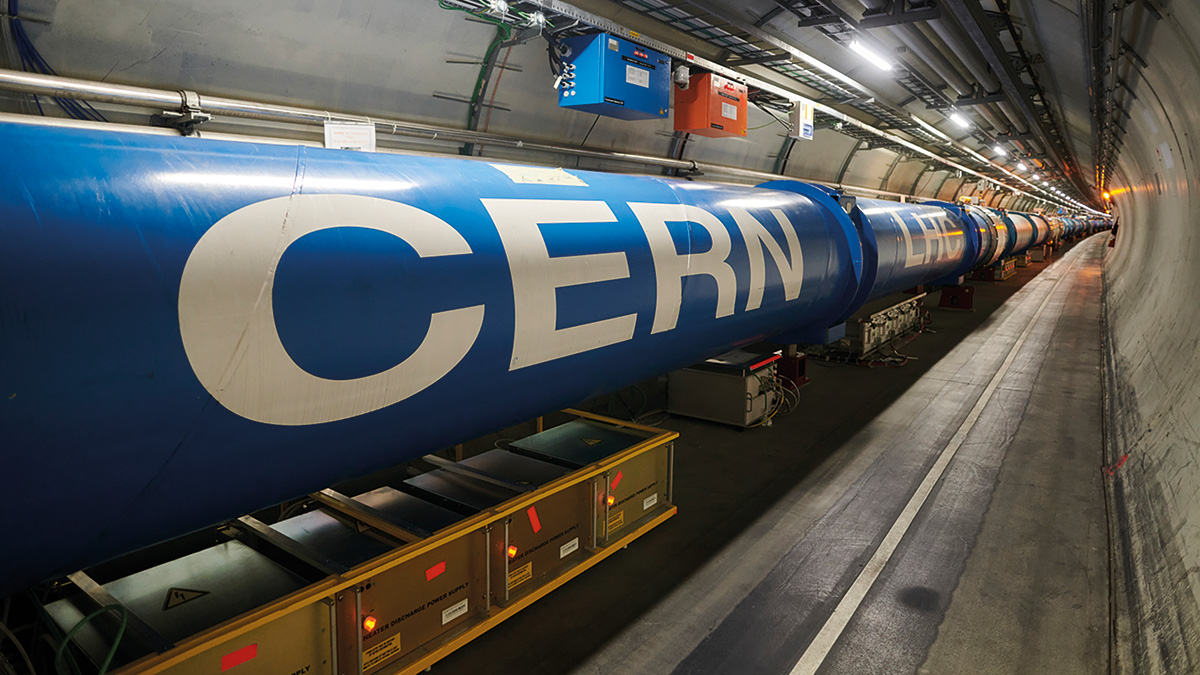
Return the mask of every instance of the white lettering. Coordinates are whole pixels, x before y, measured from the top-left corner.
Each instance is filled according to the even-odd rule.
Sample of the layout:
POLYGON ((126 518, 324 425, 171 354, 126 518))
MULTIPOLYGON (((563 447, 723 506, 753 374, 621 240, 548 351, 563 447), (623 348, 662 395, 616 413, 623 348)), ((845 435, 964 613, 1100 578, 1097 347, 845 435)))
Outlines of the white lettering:
POLYGON ((764 248, 769 252, 781 276, 786 301, 794 300, 800 295, 803 279, 803 267, 802 252, 797 233, 784 212, 779 209, 770 209, 784 233, 788 246, 787 256, 769 231, 756 219, 742 208, 730 208, 730 212, 738 226, 745 240, 749 257, 750 287, 745 309, 751 311, 761 306, 766 284, 764 248))
POLYGON ((473 346, 483 322, 484 305, 433 313, 424 340, 411 356, 388 370, 365 377, 346 380, 325 379, 306 372, 291 359, 280 340, 275 323, 272 298, 276 269, 287 247, 308 234, 336 227, 360 227, 387 233, 408 243, 421 258, 471 254, 467 241, 447 223, 415 207, 379 198, 345 195, 294 195, 257 202, 225 216, 207 231, 192 250, 182 274, 178 306, 181 336, 190 364, 204 388, 230 411, 254 421, 280 425, 318 424, 361 415, 397 403, 425 389, 452 370, 473 346))
POLYGON ((897 212, 893 212, 889 215, 899 227, 905 242, 906 257, 905 258, 905 268, 921 265, 925 263, 926 254, 928 250, 928 243, 925 241, 925 251, 920 255, 915 254, 913 244, 911 233, 907 225, 897 212))
POLYGON ((939 220, 942 225, 942 229, 946 251, 948 257, 956 257, 965 248, 965 239, 966 225, 958 232, 952 232, 952 221, 948 218, 944 216, 939 216, 939 220))
POLYGON ((506 252, 512 277, 515 307, 514 339, 510 371, 632 339, 636 322, 636 313, 561 329, 557 328, 557 288, 628 278, 629 272, 626 254, 619 252, 550 257, 540 229, 543 225, 617 222, 616 217, 604 201, 499 199, 482 199, 482 203, 492 217, 506 252))
POLYGON ((949 259, 949 252, 946 242, 947 232, 945 226, 945 222, 940 216, 926 215, 918 216, 918 222, 923 223, 927 222, 931 225, 928 229, 923 226, 927 233, 932 233, 932 240, 927 236, 927 241, 935 245, 935 254, 931 256, 930 261, 935 262, 943 261, 949 259))
POLYGON ((914 252, 912 235, 907 225, 898 212, 892 212, 891 217, 900 226, 906 249, 905 268, 948 260, 956 250, 952 250, 956 243, 960 249, 963 242, 951 242, 946 219, 938 214, 916 214, 914 218, 921 233, 919 238, 923 244, 923 252, 919 255, 914 252))
POLYGON ((717 283, 717 296, 716 319, 734 314, 737 287, 734 269, 726 262, 732 248, 730 237, 724 225, 713 214, 693 205, 646 203, 628 203, 639 221, 650 245, 656 276, 656 308, 651 333, 655 334, 675 329, 679 316, 682 300, 682 286, 684 277, 704 274, 712 277, 717 283), (667 226, 667 222, 684 222, 698 225, 706 230, 712 242, 710 249, 700 254, 690 251, 680 255, 667 226))

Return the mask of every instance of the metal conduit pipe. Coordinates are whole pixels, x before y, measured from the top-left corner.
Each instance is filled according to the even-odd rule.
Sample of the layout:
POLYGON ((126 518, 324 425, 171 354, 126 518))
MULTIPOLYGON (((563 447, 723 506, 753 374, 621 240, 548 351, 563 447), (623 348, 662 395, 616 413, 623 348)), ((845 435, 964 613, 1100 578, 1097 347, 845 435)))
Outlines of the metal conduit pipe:
MULTIPOLYGON (((973 50, 974 46, 943 20, 935 19, 925 23, 948 48, 954 52, 986 92, 994 92, 1000 89, 999 81, 981 59, 977 58, 973 50)), ((1012 123, 1015 130, 1021 134, 1027 133, 1029 123, 1009 101, 1005 100, 997 104, 999 108, 1012 123)), ((1028 143, 1035 152, 1039 152, 1036 143, 1028 143)), ((1021 143, 1017 142, 1018 147, 1024 148, 1021 143)))
MULTIPOLYGON (((974 46, 955 33, 953 28, 939 18, 926 22, 949 49, 944 50, 935 45, 924 32, 914 25, 892 26, 890 30, 921 58, 944 80, 962 96, 968 96, 973 93, 960 72, 944 54, 951 51, 961 62, 985 91, 993 92, 999 89, 999 82, 982 61, 974 57, 974 46), (966 85, 967 91, 960 89, 956 82, 966 85)), ((977 110, 998 133, 1008 132, 1010 126, 1021 135, 1028 132, 1028 123, 1008 101, 1003 101, 998 104, 1000 110, 1011 123, 1007 124, 1000 121, 989 105, 979 106, 977 110)), ((889 4, 881 0, 860 0, 861 4, 869 11, 880 11, 889 4)), ((1014 142, 1023 153, 1029 151, 1022 143, 1014 142)), ((1031 144, 1034 153, 1040 152, 1035 145, 1031 144)))
MULTIPOLYGON (((923 33, 912 25, 892 27, 893 32, 921 59, 949 84, 952 77, 963 84, 965 91, 952 84, 951 85, 961 96, 970 96, 974 94, 974 90, 958 69, 941 50, 923 33)), ((1012 125, 1004 121, 989 104, 974 107, 997 134, 1007 133, 1012 125)))
MULTIPOLYGON (((390 119, 315 110, 290 106, 252 102, 215 96, 200 96, 191 92, 162 90, 94 82, 86 80, 34 74, 0 69, 0 89, 42 96, 85 99, 91 101, 156 108, 179 109, 191 104, 202 110, 237 118, 276 121, 321 123, 328 121, 342 121, 374 124, 378 130, 396 135, 437 140, 477 143, 608 160, 764 181, 792 178, 779 174, 711 163, 526 141, 497 134, 390 119)), ((810 181, 857 193, 905 197, 909 195, 865 187, 810 181)))
POLYGON ((82 97, 91 101, 138 105, 153 107, 160 106, 178 108, 184 105, 186 99, 182 91, 175 92, 131 86, 94 82, 69 78, 57 77, 49 78, 45 76, 19 71, 0 69, 0 88, 15 92, 60 98, 73 98, 82 97))
MULTIPOLYGON (((968 97, 974 94, 974 89, 961 72, 949 59, 944 51, 935 46, 925 34, 911 25, 889 26, 888 30, 961 97, 968 97)), ((976 108, 996 133, 1006 133, 1009 129, 1009 125, 1004 123, 987 105, 976 108)), ((863 6, 869 11, 878 11, 887 4, 873 0, 861 0, 863 6)))
POLYGON ((891 32, 911 50, 931 69, 961 96, 968 96, 973 92, 970 84, 940 51, 922 34, 913 30, 909 30, 910 26, 890 28, 891 32))

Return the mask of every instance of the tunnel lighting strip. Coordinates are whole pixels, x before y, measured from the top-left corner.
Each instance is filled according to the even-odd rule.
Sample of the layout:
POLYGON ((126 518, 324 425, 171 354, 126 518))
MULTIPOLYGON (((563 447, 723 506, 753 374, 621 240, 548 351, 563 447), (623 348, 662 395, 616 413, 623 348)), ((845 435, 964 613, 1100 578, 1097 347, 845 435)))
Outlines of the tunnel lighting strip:
MULTIPOLYGON (((1004 167, 995 163, 966 146, 951 141, 950 145, 963 151, 982 163, 1027 185, 1037 192, 1028 192, 985 175, 898 136, 872 126, 826 105, 809 99, 796 91, 782 87, 709 60, 635 31, 604 17, 588 12, 562 0, 525 0, 544 9, 576 20, 603 31, 617 35, 678 59, 767 92, 794 103, 802 99, 808 101, 817 110, 841 122, 855 126, 955 169, 995 184, 1014 193, 1073 210, 1082 209, 1098 215, 1105 215, 1086 206, 1072 204, 1022 178, 1004 167)), ((755 37, 761 37, 775 46, 864 93, 872 93, 866 87, 828 65, 779 39, 755 33, 755 37)))

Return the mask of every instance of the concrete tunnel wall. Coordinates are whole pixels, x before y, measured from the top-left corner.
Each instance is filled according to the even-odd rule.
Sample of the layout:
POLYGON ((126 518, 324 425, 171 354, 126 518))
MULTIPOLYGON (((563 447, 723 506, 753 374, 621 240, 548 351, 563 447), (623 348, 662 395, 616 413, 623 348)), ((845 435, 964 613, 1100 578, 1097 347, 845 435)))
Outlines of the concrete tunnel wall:
POLYGON ((1195 154, 1200 135, 1200 2, 1172 2, 1159 20, 1146 16, 1139 41, 1147 66, 1129 82, 1136 97, 1129 103, 1126 135, 1111 188, 1120 222, 1116 243, 1105 263, 1106 310, 1107 460, 1112 465, 1129 455, 1110 483, 1111 528, 1115 539, 1114 582, 1119 672, 1200 673, 1200 325, 1200 179, 1195 154))
MULTIPOLYGON (((493 29, 430 3, 357 0, 261 4, 222 0, 200 4, 178 0, 24 0, 21 14, 50 20, 50 24, 26 22, 26 30, 46 58, 62 75, 281 103, 464 127, 470 98, 479 70, 478 65, 495 33, 493 29)), ((556 107, 544 42, 534 40, 500 56, 507 68, 493 76, 485 97, 497 107, 483 114, 479 129, 519 137, 622 151, 666 156, 672 131, 671 120, 629 122, 556 107)), ((795 177, 909 194, 921 163, 900 158, 890 150, 859 147, 859 141, 830 129, 818 129, 813 141, 797 141, 783 173, 795 177)), ((760 109, 750 106, 748 137, 716 139, 693 136, 686 145, 684 158, 771 172, 785 140, 785 130, 760 109)), ((653 167, 495 147, 483 147, 483 156, 590 169, 659 174, 653 167)), ((914 194, 934 199, 937 186, 949 197, 962 181, 953 178, 942 185, 943 165, 934 163, 926 175, 938 175, 938 181, 920 181, 914 194)), ((144 116, 129 116, 111 106, 98 106, 114 119, 144 124, 144 116)), ((289 128, 284 134, 319 141, 318 129, 289 128)), ((11 99, 0 93, 0 109, 16 109, 11 99)), ((207 127, 214 131, 229 131, 218 119, 207 127)), ((415 149, 436 149, 439 144, 424 143, 415 149)), ((454 152, 452 144, 440 144, 440 150, 454 152)), ((700 45, 687 45, 702 54, 700 45)))

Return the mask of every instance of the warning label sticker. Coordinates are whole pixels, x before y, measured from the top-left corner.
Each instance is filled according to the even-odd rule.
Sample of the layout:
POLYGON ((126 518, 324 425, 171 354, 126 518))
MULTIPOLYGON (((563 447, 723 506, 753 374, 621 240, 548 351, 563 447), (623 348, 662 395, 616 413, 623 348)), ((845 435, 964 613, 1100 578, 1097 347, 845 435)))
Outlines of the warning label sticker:
POLYGON ((656 505, 658 500, 658 493, 654 493, 647 497, 643 501, 643 510, 646 510, 656 505))
POLYGON ((391 658, 400 654, 401 650, 400 635, 397 633, 389 637, 378 644, 371 647, 363 652, 363 671, 367 670, 391 658))
POLYGON ((722 117, 733 120, 737 120, 738 107, 732 104, 721 102, 721 111, 722 117))
POLYGON ((510 590, 523 583, 532 579, 532 561, 520 567, 510 571, 508 575, 507 588, 510 590))
POLYGON ((608 519, 607 527, 609 534, 624 526, 624 510, 611 514, 608 519))
POLYGON ((162 607, 163 611, 168 610, 209 594, 209 592, 205 591, 171 587, 168 591, 162 607))
POLYGON ((468 598, 461 601, 442 611, 442 625, 444 625, 468 612, 468 598))
POLYGON ((579 538, 577 537, 564 544, 560 548, 560 559, 564 558, 575 551, 579 548, 579 538))

